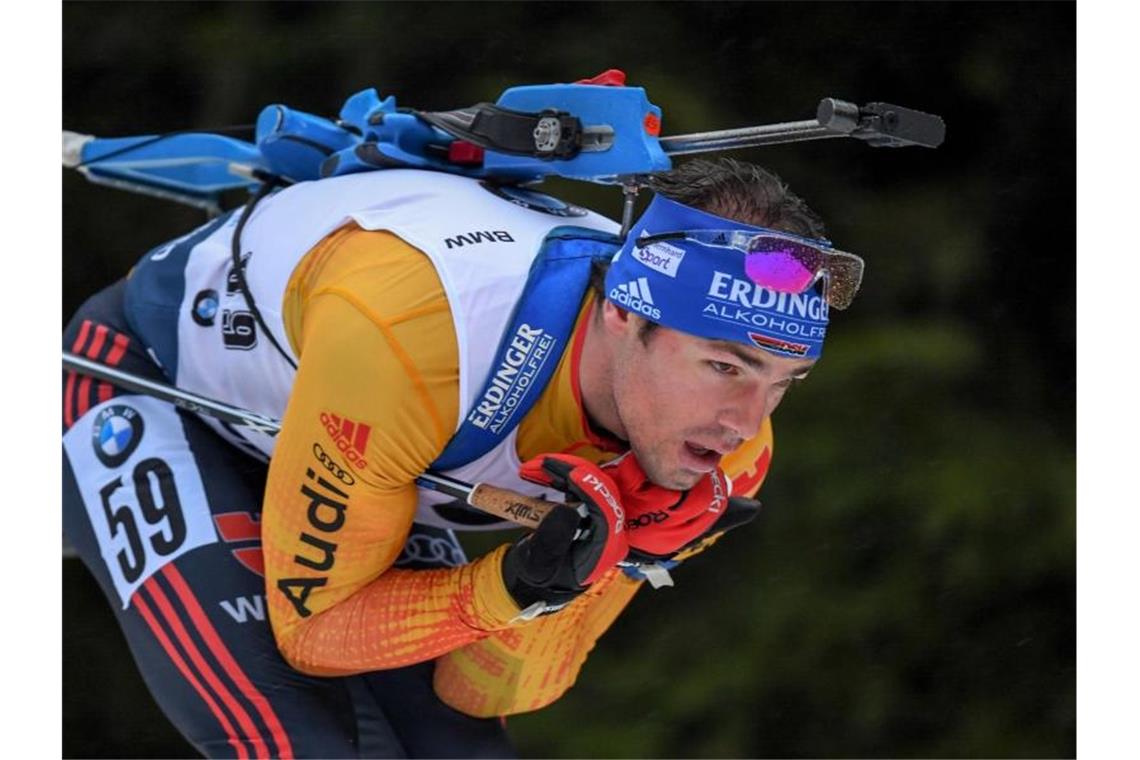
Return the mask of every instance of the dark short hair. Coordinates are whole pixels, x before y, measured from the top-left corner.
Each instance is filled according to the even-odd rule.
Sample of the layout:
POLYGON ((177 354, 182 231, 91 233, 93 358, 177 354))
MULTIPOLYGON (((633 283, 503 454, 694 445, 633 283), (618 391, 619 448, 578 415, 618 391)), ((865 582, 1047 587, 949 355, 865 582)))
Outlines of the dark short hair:
MULTIPOLYGON (((695 159, 686 162, 669 171, 649 176, 647 186, 654 192, 686 205, 744 223, 813 238, 823 238, 825 229, 821 218, 775 174, 759 166, 729 158, 720 158, 715 160, 695 159)), ((602 301, 605 297, 604 281, 609 264, 595 262, 589 283, 602 301)), ((656 324, 647 321, 640 334, 644 342, 656 324)))
POLYGON ((647 181, 648 187, 656 193, 683 204, 740 222, 812 238, 824 237, 825 231, 821 218, 775 174, 759 166, 729 158, 714 160, 695 159, 682 164, 670 171, 650 176, 647 181))

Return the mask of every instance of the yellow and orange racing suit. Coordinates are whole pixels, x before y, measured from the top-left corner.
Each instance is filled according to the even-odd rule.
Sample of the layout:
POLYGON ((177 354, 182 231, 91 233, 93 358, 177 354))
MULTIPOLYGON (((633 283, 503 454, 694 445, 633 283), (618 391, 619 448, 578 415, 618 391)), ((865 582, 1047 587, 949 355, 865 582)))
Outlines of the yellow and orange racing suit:
MULTIPOLYGON (((262 521, 269 615, 280 651, 291 665, 304 673, 332 676, 399 667, 436 658, 435 689, 450 706, 474 716, 498 716, 533 710, 551 703, 570 687, 593 645, 631 599, 641 584, 615 568, 560 612, 524 622, 503 583, 500 564, 508 544, 460 567, 425 570, 392 567, 411 528, 418 501, 414 479, 440 455, 457 425, 459 410, 458 353, 451 312, 435 269, 426 256, 391 233, 348 225, 332 233, 305 256, 290 278, 283 307, 287 336, 300 362, 269 472, 262 521), (332 447, 329 419, 336 416, 332 431, 352 430, 351 438, 340 447, 351 455, 351 486, 312 469, 314 444, 332 447)), ((579 355, 594 300, 586 297, 569 346, 546 389, 518 427, 517 450, 522 461, 543 453, 565 451, 598 463, 613 457, 623 445, 592 432, 584 414, 577 382, 579 355)), ((766 475, 772 444, 771 422, 721 463, 739 495, 753 495, 766 475)))

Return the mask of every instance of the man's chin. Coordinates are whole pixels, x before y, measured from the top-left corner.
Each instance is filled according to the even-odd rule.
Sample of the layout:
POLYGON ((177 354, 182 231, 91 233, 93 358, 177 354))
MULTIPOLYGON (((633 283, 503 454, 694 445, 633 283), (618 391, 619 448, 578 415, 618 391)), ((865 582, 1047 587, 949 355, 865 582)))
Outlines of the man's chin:
POLYGON ((674 484, 666 487, 680 491, 688 490, 696 486, 698 483, 707 473, 695 472, 688 470, 682 470, 674 477, 674 484))
POLYGON ((649 468, 643 464, 643 468, 651 481, 655 484, 672 490, 683 491, 693 488, 705 474, 677 466, 666 468, 657 467, 649 468))

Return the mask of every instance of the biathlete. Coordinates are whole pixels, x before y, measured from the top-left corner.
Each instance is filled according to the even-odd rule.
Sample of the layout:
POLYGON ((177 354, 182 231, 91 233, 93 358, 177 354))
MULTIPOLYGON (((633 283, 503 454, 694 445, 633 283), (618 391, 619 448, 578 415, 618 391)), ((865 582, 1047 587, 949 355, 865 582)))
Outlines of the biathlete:
POLYGON ((126 278, 87 300, 65 329, 64 349, 282 420, 276 438, 241 429, 68 372, 64 373, 64 531, 111 601, 146 683, 166 715, 199 752, 215 757, 501 757, 513 754, 500 717, 542 708, 570 688, 593 645, 645 583, 669 583, 676 566, 755 514, 755 503, 731 498, 756 494, 773 454, 771 416, 791 384, 805 377, 820 356, 831 307, 846 308, 859 286, 863 262, 824 241, 821 220, 774 175, 747 163, 692 161, 650 180, 655 197, 623 241, 614 221, 532 191, 427 171, 386 170, 298 184, 268 195, 246 213, 234 211, 146 254, 126 278), (486 482, 562 502, 534 532, 469 561, 453 531, 503 528, 505 524, 415 485, 416 476, 430 468, 469 482, 486 482))

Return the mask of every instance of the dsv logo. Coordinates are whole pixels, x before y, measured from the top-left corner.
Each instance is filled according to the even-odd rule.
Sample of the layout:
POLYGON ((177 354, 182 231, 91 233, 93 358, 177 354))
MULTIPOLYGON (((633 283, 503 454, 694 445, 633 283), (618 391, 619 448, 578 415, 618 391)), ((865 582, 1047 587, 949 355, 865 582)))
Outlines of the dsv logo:
POLYGON ((663 511, 655 511, 657 512, 644 513, 627 521, 626 524, 627 529, 632 530, 660 523, 668 519, 669 515, 663 511))
POLYGON ((319 443, 313 443, 313 453, 317 460, 337 479, 349 486, 355 485, 355 478, 351 473, 344 469, 323 450, 319 443))

